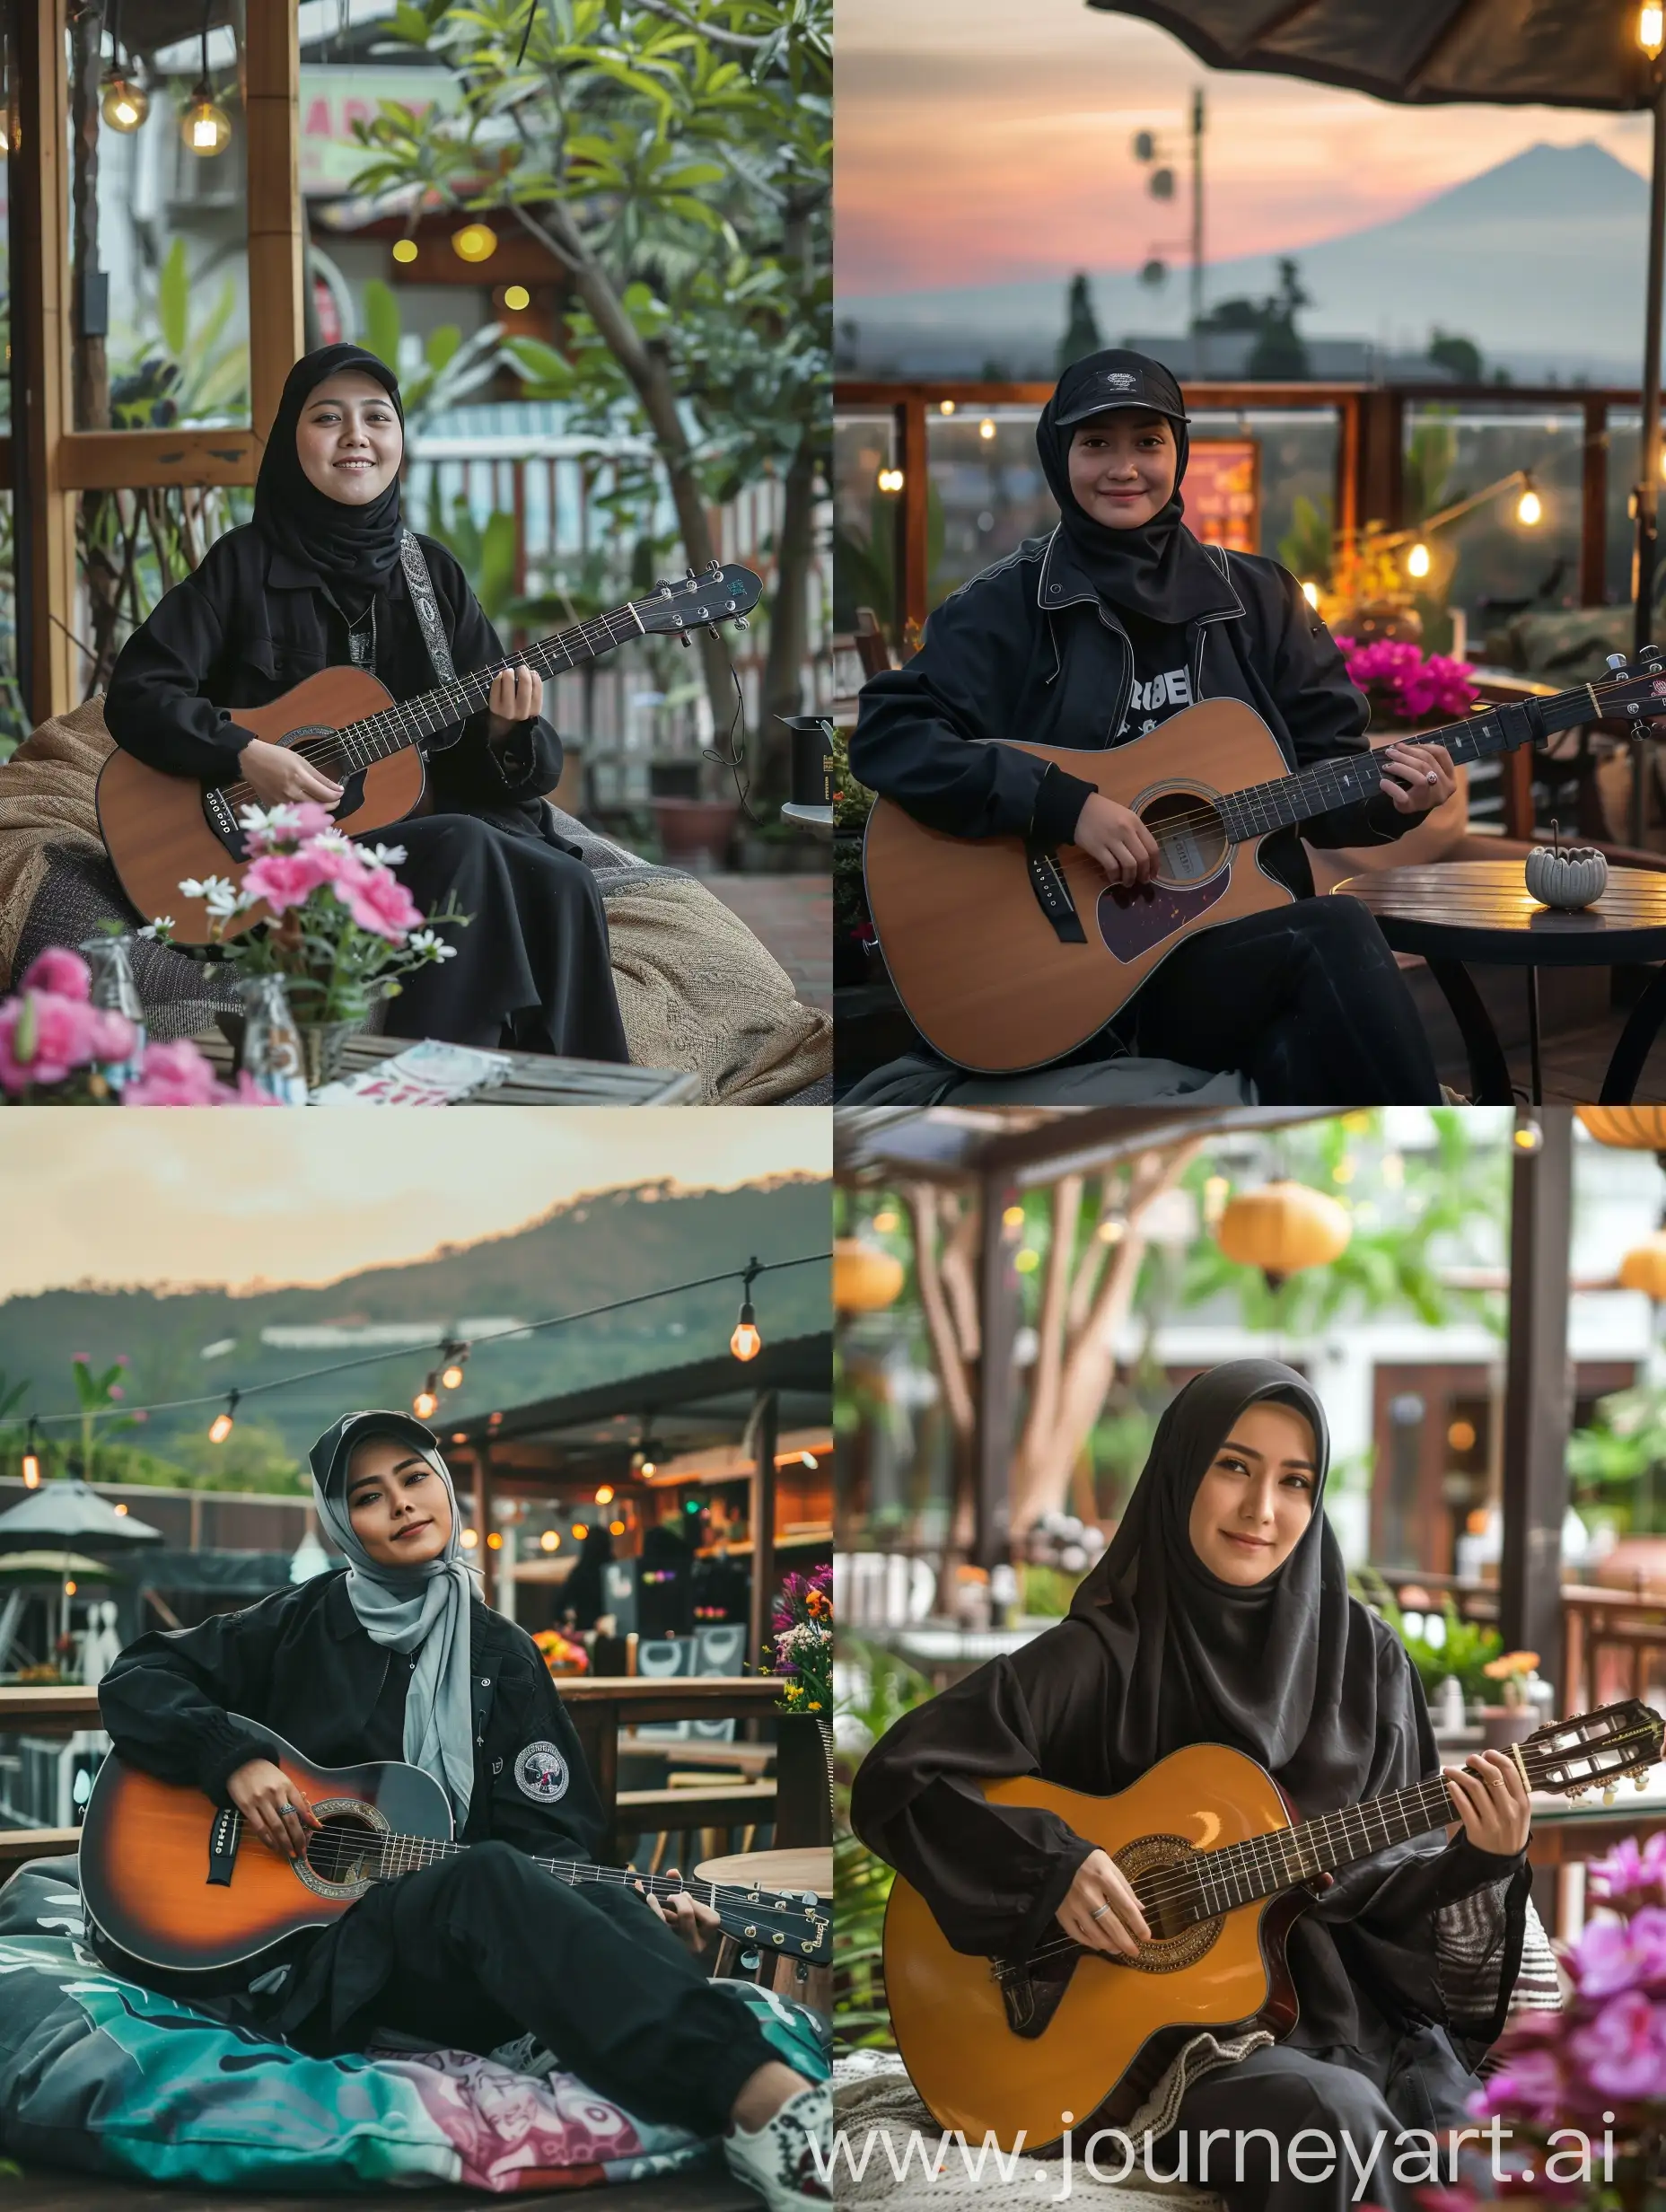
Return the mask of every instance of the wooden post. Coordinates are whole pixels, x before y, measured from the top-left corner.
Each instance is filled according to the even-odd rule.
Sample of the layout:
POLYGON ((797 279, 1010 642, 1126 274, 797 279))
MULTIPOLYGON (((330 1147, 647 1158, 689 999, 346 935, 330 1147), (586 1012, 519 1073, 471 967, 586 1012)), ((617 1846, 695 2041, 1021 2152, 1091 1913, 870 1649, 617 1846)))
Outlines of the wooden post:
POLYGON ((1357 394, 1345 395, 1339 411, 1337 469, 1336 536, 1340 565, 1351 560, 1355 552, 1355 540, 1361 520, 1360 449, 1360 406, 1357 394))
POLYGON ((20 678, 28 711, 36 723, 69 709, 79 699, 78 655, 73 643, 76 596, 75 498, 61 488, 57 474, 58 446, 69 423, 69 97, 66 34, 60 0, 37 0, 13 10, 20 145, 10 157, 12 408, 20 678))
POLYGON ((1579 586, 1581 605, 1601 606, 1605 600, 1609 439, 1607 401, 1599 397, 1589 397, 1584 403, 1582 482, 1582 508, 1579 586))
POLYGON ((251 423, 256 438, 263 444, 289 370, 304 351, 303 285, 304 247, 298 162, 299 55, 298 12, 290 0, 249 0, 246 21, 248 278, 251 423))
POLYGON ((897 408, 898 460, 904 479, 899 515, 899 540, 896 559, 898 646, 905 660, 916 649, 929 608, 929 474, 925 403, 923 396, 916 391, 897 408))
POLYGON ((770 1672, 774 1653, 768 1649, 772 1608, 775 1588, 776 1459, 778 1433, 778 1394, 768 1389, 758 1394, 750 1425, 753 1462, 750 1489, 750 1507, 752 1545, 752 1570, 749 1598, 747 1667, 753 1672, 770 1672))
POLYGON ((483 1443, 475 1455, 473 1494, 473 1515, 477 1539, 472 1564, 480 1568, 483 1590, 489 1592, 491 1585, 490 1556, 487 1540, 491 1525, 490 1446, 483 1443))
POLYGON ((1376 522, 1392 531, 1400 526, 1403 479, 1403 394, 1386 389, 1375 389, 1363 395, 1360 403, 1360 513, 1357 520, 1362 527, 1376 522))
POLYGON ((1003 1218, 1006 1208, 1017 1202, 1016 1186, 999 1178, 985 1177, 980 1193, 979 1350, 977 1387, 973 1563, 988 1569, 1009 1558, 1013 1410, 1012 1387, 1013 1348, 1017 1319, 1017 1277, 1003 1218))
POLYGON ((1518 1120, 1517 1137, 1537 1127, 1538 1146, 1518 1145, 1513 1158, 1503 1480, 1503 1549, 1500 1570, 1500 1624, 1505 1647, 1536 1650, 1542 1673, 1560 1672, 1560 1540, 1567 1497, 1565 1456, 1572 1399, 1567 1339, 1573 1142, 1571 1109, 1551 1106, 1518 1120))

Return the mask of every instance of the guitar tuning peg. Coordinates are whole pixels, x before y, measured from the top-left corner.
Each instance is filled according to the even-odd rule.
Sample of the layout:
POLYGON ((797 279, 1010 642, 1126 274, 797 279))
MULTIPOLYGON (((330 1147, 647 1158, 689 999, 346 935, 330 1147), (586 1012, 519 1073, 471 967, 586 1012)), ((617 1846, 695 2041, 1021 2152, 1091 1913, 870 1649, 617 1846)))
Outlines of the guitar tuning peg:
POLYGON ((686 572, 687 580, 692 583, 698 582, 696 571, 690 564, 686 572))
POLYGON ((723 575, 722 563, 714 556, 707 572, 711 576, 719 577, 723 575))
POLYGON ((685 630, 680 633, 680 643, 684 649, 688 648, 690 642, 690 635, 685 630))
POLYGON ((735 626, 737 629, 745 630, 749 628, 750 625, 748 618, 743 615, 740 615, 735 618, 735 626))
POLYGON ((719 624, 714 621, 707 626, 709 634, 714 640, 721 642, 721 631, 719 624))
POLYGON ((1627 667, 1627 657, 1622 654, 1617 653, 1607 656, 1605 664, 1610 671, 1622 672, 1627 667))
POLYGON ((1634 1788, 1640 1793, 1646 1791, 1649 1786, 1649 1776, 1647 1769, 1638 1769, 1634 1778, 1634 1788))

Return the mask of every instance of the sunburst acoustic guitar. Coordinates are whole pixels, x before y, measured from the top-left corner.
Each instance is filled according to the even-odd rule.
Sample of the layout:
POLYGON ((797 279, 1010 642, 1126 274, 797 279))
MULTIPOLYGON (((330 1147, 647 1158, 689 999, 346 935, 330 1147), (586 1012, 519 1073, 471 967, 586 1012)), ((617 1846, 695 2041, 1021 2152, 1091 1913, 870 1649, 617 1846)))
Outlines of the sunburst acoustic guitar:
MULTIPOLYGON (((920 1893, 899 1875, 891 1888, 884 1930, 884 1983, 898 2046, 914 2085, 941 2127, 981 2143, 990 2132, 1004 2150, 1045 2148, 1070 2124, 1080 2133, 1127 2120, 1190 2035, 1266 2027, 1281 2037, 1295 2023, 1298 2005, 1285 1959, 1285 1940, 1314 1878, 1455 1819, 1448 1790, 1439 1778, 1327 1815, 1302 1821, 1276 1782, 1250 1758, 1219 1745, 1197 1745, 1171 1754, 1124 1793, 1100 1799, 1027 1777, 986 1786, 989 1801, 1047 1808, 1110 1855, 1131 1882, 1153 1936, 1132 1961, 1084 1951, 1054 1924, 1027 1960, 974 1957, 951 1949, 920 1893)), ((1633 1775, 1640 1789, 1661 1754, 1666 1723, 1649 1707, 1632 1699, 1539 1729, 1515 1747, 1530 1789, 1577 1796, 1633 1775)))
MULTIPOLYGON (((1140 815, 1162 856, 1154 881, 1135 891, 1109 887, 1097 864, 1072 844, 1055 849, 1012 835, 964 839, 924 826, 890 799, 876 800, 865 832, 864 869, 870 909, 890 976, 917 1029, 943 1057, 977 1073, 1011 1072, 1049 1065, 1096 1035, 1176 947, 1195 933, 1292 901, 1293 894, 1259 863, 1266 835, 1374 794, 1381 766, 1369 751, 1346 755, 1292 773, 1269 728, 1249 706, 1223 698, 1194 705, 1145 736, 1102 752, 1020 745, 1140 815)), ((1549 697, 1492 708, 1460 723, 1418 733, 1410 742, 1443 744, 1457 764, 1491 759, 1560 731, 1603 718, 1636 724, 1666 715, 1666 670, 1652 646, 1632 665, 1613 655, 1609 678, 1549 697)))
MULTIPOLYGON (((760 577, 742 566, 713 565, 705 574, 659 585, 643 597, 567 628, 498 663, 399 703, 368 670, 341 665, 314 674, 265 707, 237 709, 236 724, 254 737, 294 750, 345 787, 334 819, 353 836, 386 828, 420 811, 426 786, 419 741, 481 710, 499 668, 523 664, 548 679, 644 635, 681 636, 730 620, 743 624, 762 593, 760 577)), ((245 782, 213 784, 158 771, 118 747, 101 769, 96 794, 100 830, 126 894, 143 917, 171 916, 175 943, 202 946, 212 943, 206 904, 180 892, 180 882, 220 875, 239 883, 250 861, 238 816, 257 796, 245 782)), ((259 904, 227 925, 224 934, 233 937, 270 917, 259 904)))
MULTIPOLYGON (((178 1973, 208 1972, 250 1961, 296 1932, 335 1920, 376 1883, 454 1856, 468 1848, 454 1839, 449 1803, 441 1786, 419 1768, 393 1760, 339 1769, 321 1769, 264 1725, 245 1722, 276 1746, 276 1764, 303 1792, 323 1826, 308 1833, 305 1852, 296 1862, 279 1856, 251 1832, 236 1809, 217 1807, 198 1790, 162 1782, 110 1753, 99 1769, 80 1834, 78 1870, 87 1912, 110 1941, 136 1960, 178 1973)), ((566 1883, 621 1887, 637 1884, 662 1897, 685 1892, 716 1911, 723 1930, 748 1947, 826 1966, 831 1956, 829 1902, 816 1895, 677 1878, 552 1856, 534 1861, 566 1883)))

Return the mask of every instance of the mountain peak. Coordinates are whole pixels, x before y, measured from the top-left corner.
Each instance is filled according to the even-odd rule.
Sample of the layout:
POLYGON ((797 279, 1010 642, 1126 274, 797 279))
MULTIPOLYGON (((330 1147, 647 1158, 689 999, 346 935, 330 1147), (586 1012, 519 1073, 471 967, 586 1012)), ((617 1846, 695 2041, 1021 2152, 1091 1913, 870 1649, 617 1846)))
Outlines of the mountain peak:
POLYGON ((1642 218, 1647 214, 1647 181, 1606 148, 1590 140, 1569 145, 1540 142, 1458 185, 1440 192, 1400 219, 1395 227, 1446 230, 1467 222, 1502 217, 1519 222, 1539 216, 1560 218, 1619 215, 1642 218))

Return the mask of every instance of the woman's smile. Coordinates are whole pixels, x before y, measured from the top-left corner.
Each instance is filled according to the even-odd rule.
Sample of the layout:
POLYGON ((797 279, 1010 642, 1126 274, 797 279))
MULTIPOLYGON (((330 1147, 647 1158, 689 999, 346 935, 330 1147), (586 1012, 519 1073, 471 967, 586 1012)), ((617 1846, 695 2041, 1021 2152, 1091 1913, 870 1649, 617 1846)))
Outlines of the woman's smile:
POLYGON ((402 1542, 410 1537, 433 1527, 434 1523, 431 1517, 425 1517, 408 1523, 394 1534, 392 1541, 402 1542))
POLYGON ((1251 1550, 1271 1549, 1272 1540, 1258 1538, 1232 1531, 1221 1531, 1222 1534, 1228 1541, 1251 1550))

